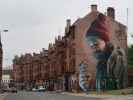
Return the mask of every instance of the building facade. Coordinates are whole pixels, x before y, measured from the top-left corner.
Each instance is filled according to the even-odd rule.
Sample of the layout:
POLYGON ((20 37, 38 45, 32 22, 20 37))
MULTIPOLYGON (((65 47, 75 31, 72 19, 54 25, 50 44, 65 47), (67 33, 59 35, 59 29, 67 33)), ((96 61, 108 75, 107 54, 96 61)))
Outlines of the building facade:
MULTIPOLYGON (((48 85, 48 89, 54 91, 54 90, 75 91, 77 92, 81 90, 79 86, 79 66, 82 61, 86 63, 88 67, 87 72, 88 70, 88 78, 89 76, 88 84, 91 84, 92 88, 96 88, 95 87, 96 61, 92 58, 91 53, 92 53, 91 49, 87 47, 87 45, 85 37, 87 31, 91 24, 97 17, 100 12, 97 9, 97 5, 91 5, 91 12, 82 18, 77 19, 73 24, 71 24, 71 20, 69 18, 66 22, 65 34, 63 37, 59 36, 55 39, 55 43, 50 43, 48 49, 48 50, 43 49, 39 54, 34 53, 32 54, 26 54, 19 57, 16 56, 13 61, 14 81, 28 87, 31 86, 43 84, 44 85, 48 85)), ((107 15, 105 15, 107 19, 107 23, 110 30, 112 34, 111 37, 111 41, 115 48, 120 47, 126 50, 127 48, 127 39, 126 26, 120 23, 115 20, 115 12, 114 8, 109 7, 107 10, 107 15)))

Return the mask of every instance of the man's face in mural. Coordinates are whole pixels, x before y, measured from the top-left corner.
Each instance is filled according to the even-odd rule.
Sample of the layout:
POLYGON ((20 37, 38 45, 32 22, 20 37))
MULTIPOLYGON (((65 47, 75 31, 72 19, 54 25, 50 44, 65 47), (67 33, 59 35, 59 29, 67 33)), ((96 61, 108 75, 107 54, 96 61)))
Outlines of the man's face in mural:
POLYGON ((87 38, 87 42, 88 46, 93 50, 94 54, 95 52, 101 50, 99 51, 103 51, 105 47, 105 41, 96 36, 90 36, 88 37, 87 38))

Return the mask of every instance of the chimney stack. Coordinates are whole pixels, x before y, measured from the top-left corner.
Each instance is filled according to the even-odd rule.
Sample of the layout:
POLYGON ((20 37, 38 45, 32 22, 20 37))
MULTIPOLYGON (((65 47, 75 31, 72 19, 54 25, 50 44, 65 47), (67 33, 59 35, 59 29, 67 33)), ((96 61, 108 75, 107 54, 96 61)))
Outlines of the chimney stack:
POLYGON ((42 51, 45 51, 47 49, 43 48, 42 47, 42 51))
POLYGON ((71 25, 71 21, 72 20, 68 19, 67 18, 66 23, 65 33, 68 33, 71 25))
POLYGON ((97 6, 98 5, 95 4, 91 5, 91 12, 97 12, 97 6))
POLYGON ((49 49, 52 48, 52 43, 49 43, 49 48, 48 46, 49 49))
POLYGON ((115 19, 115 9, 112 7, 108 7, 107 10, 107 16, 108 16, 113 19, 115 19))
POLYGON ((70 27, 71 25, 71 20, 69 19, 67 19, 67 26, 70 27))
POLYGON ((61 40, 61 36, 59 34, 58 36, 58 40, 61 40))

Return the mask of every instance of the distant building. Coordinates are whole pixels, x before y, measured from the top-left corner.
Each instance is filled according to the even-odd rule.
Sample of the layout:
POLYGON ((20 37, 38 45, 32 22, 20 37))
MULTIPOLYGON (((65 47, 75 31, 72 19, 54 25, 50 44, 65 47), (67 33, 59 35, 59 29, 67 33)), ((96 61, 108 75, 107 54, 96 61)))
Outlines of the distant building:
POLYGON ((12 81, 13 80, 12 77, 12 69, 10 68, 5 67, 7 68, 3 68, 2 73, 2 80, 1 81, 2 85, 6 86, 10 86, 9 85, 12 81))
POLYGON ((0 38, 0 83, 2 79, 2 68, 3 56, 3 52, 1 40, 0 38))
MULTIPOLYGON (((91 5, 91 11, 87 15, 82 18, 77 19, 73 24, 71 24, 71 20, 69 18, 66 23, 65 34, 63 37, 59 36, 55 39, 55 43, 53 44, 49 44, 48 50, 43 49, 39 54, 34 53, 32 54, 27 54, 20 56, 21 57, 16 56, 13 61, 13 73, 14 81, 21 86, 27 87, 32 86, 38 85, 36 84, 48 85, 49 90, 59 90, 72 91, 76 91, 76 92, 81 90, 79 86, 79 64, 83 61, 87 64, 89 77, 91 81, 90 82, 93 86, 91 87, 95 87, 95 73, 96 73, 95 69, 96 64, 95 60, 93 60, 91 55, 91 51, 87 46, 87 44, 85 38, 86 33, 91 24, 97 17, 100 12, 97 9, 97 5, 91 5)), ((115 12, 114 8, 109 7, 107 10, 107 14, 106 17, 108 20, 108 24, 110 28, 111 33, 113 33, 111 37, 111 41, 115 47, 115 48, 120 47, 126 50, 127 48, 127 37, 126 26, 120 23, 115 20, 115 12)))

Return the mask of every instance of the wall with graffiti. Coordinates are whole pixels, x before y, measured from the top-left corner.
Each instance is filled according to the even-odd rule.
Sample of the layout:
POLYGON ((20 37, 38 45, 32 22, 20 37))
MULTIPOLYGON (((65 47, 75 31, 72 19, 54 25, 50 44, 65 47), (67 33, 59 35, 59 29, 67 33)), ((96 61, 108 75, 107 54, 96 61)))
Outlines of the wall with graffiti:
MULTIPOLYGON (((85 91, 88 91, 88 89, 93 88, 95 88, 96 85, 94 84, 97 76, 102 77, 107 76, 106 75, 107 71, 107 66, 97 69, 97 63, 102 60, 103 60, 105 64, 111 53, 109 52, 111 51, 104 53, 94 53, 94 49, 92 49, 95 44, 96 46, 96 42, 97 38, 102 38, 100 39, 104 40, 105 44, 110 44, 109 42, 111 42, 110 48, 113 44, 114 47, 120 46, 118 47, 127 48, 123 45, 126 44, 126 39, 124 35, 122 34, 125 34, 125 27, 122 28, 122 26, 118 23, 106 16, 102 14, 97 12, 93 12, 86 16, 82 19, 78 19, 80 20, 75 24, 76 26, 76 36, 77 48, 76 52, 77 52, 76 58, 77 68, 79 71, 79 84, 81 88, 85 91), (117 38, 116 35, 119 29, 120 30, 123 29, 121 36, 120 34, 121 38, 123 35, 124 39, 120 42, 117 38), (97 72, 98 69, 98 74, 97 72), (104 72, 104 76, 103 75, 104 72)), ((101 44, 101 48, 104 44, 104 42, 102 46, 101 44)), ((102 66, 104 66, 103 64, 102 66)))

